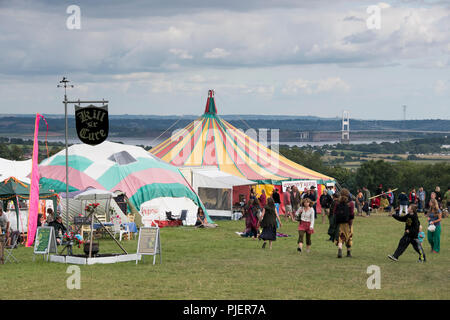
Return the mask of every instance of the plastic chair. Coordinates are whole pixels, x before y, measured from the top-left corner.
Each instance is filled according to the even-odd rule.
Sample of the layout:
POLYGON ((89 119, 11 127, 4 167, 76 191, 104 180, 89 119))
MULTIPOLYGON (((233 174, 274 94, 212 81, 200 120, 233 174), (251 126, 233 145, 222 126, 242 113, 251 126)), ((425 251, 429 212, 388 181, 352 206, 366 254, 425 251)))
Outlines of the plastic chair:
POLYGON ((5 250, 5 254, 6 256, 4 262, 7 263, 8 261, 13 262, 19 262, 15 257, 13 254, 13 250, 17 248, 18 244, 18 241, 20 233, 19 231, 15 231, 11 233, 11 243, 10 245, 6 245, 7 238, 6 240, 5 238, 5 247, 4 245, 5 250))
POLYGON ((125 228, 122 227, 118 221, 114 221, 113 225, 113 229, 114 233, 113 235, 115 238, 116 234, 119 234, 119 241, 122 241, 123 234, 126 233, 128 234, 128 239, 130 239, 130 236, 129 227, 127 224, 125 228))
POLYGON ((171 211, 167 212, 166 211, 166 216, 167 220, 172 221, 177 219, 173 218, 172 213, 171 211))
POLYGON ((130 240, 131 234, 129 230, 129 225, 127 225, 129 224, 125 225, 125 228, 121 227, 120 232, 119 240, 122 241, 122 238, 123 234, 127 233, 127 239, 130 240))
POLYGON ((186 219, 188 210, 182 210, 181 213, 180 220, 181 220, 183 225, 186 225, 186 219))

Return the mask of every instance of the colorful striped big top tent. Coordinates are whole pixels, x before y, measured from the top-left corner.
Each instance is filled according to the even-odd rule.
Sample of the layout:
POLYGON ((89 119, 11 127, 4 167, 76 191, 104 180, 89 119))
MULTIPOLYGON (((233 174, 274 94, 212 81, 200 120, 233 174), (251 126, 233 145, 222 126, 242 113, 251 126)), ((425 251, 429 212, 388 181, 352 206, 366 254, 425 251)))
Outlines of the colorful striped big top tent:
MULTIPOLYGON (((155 198, 165 197, 180 198, 184 197, 190 199, 198 206, 204 207, 197 195, 181 173, 179 169, 156 158, 140 147, 105 141, 99 145, 93 146, 82 144, 71 145, 68 149, 69 158, 68 162, 69 170, 69 192, 83 190, 89 187, 115 192, 119 190, 125 193, 133 205, 139 210, 142 203, 155 198)), ((60 192, 65 192, 66 188, 65 150, 63 150, 44 161, 39 165, 40 183, 47 188, 60 192)))
POLYGON ((279 185, 284 180, 316 180, 321 184, 334 179, 293 162, 273 150, 266 147, 218 116, 214 96, 214 91, 209 90, 205 111, 203 115, 183 129, 177 131, 168 139, 150 150, 150 152, 165 161, 176 166, 216 166, 222 171, 263 184, 272 184, 279 185))

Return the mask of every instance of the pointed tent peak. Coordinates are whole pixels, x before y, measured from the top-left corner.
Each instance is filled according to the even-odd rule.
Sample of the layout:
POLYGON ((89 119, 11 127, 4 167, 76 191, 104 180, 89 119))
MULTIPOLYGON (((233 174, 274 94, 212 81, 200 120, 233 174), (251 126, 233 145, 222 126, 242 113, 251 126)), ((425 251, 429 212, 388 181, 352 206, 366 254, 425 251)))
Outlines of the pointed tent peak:
POLYGON ((214 90, 209 90, 208 92, 208 96, 204 114, 213 114, 213 115, 217 114, 217 109, 215 104, 214 95, 214 90))

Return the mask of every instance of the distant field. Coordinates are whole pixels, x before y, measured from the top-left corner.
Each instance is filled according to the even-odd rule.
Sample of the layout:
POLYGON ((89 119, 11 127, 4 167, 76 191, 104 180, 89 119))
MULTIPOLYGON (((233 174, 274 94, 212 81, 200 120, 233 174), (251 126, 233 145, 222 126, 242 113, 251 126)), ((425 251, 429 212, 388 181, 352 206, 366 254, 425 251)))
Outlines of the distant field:
MULTIPOLYGON (((378 160, 383 160, 387 162, 393 163, 397 162, 401 160, 407 160, 408 156, 407 154, 396 155, 392 154, 370 154, 366 156, 360 156, 363 152, 340 150, 338 150, 338 156, 324 155, 323 159, 325 163, 329 163, 338 159, 342 162, 339 163, 344 167, 351 169, 358 169, 363 161, 378 160), (344 161, 344 156, 340 156, 341 152, 348 156, 359 158, 359 160, 350 160, 344 161), (402 159, 392 159, 392 157, 397 157, 402 159)), ((450 162, 450 155, 433 154, 429 155, 416 155, 417 160, 408 160, 408 161, 420 163, 432 164, 442 162, 450 162)))
MULTIPOLYGON (((241 300, 264 299, 382 299, 389 300, 422 299, 440 300, 450 298, 450 256, 449 219, 444 219, 441 242, 441 253, 433 255, 429 254, 430 248, 426 240, 424 245, 429 261, 425 264, 417 264, 417 255, 410 246, 397 262, 390 261, 386 256, 394 252, 405 226, 384 214, 379 213, 369 218, 357 217, 355 221, 353 258, 336 259, 336 245, 326 241, 328 225, 316 220, 316 231, 312 238, 312 252, 299 254, 296 250, 297 223, 286 222, 279 231, 292 236, 287 238, 280 238, 274 243, 272 251, 260 249, 262 242, 240 237, 234 233, 244 229, 244 221, 218 221, 219 228, 206 230, 196 229, 191 227, 163 228, 161 232, 163 264, 151 265, 151 258, 147 257, 145 263, 126 262, 113 265, 81 266, 81 290, 69 290, 66 286, 68 265, 44 262, 40 256, 32 263, 33 248, 19 247, 14 253, 21 263, 0 265, 0 299, 43 299, 47 300, 108 299, 191 299, 236 299, 241 300), (366 283, 368 278, 367 269, 371 264, 381 268, 381 290, 368 290, 366 283)), ((120 252, 119 248, 110 240, 100 240, 100 252, 120 252)), ((129 252, 136 252, 136 240, 122 242, 129 252)), ((420 221, 425 224, 423 216, 420 221)))

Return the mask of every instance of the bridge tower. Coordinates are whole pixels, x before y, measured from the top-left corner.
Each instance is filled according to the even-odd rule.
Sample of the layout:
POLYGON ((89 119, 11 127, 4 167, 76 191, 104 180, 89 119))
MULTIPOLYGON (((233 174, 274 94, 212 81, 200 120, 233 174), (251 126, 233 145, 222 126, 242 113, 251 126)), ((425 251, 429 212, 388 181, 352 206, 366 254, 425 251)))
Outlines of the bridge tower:
POLYGON ((341 142, 343 144, 349 144, 350 142, 350 126, 349 115, 349 111, 343 111, 342 121, 341 142))

